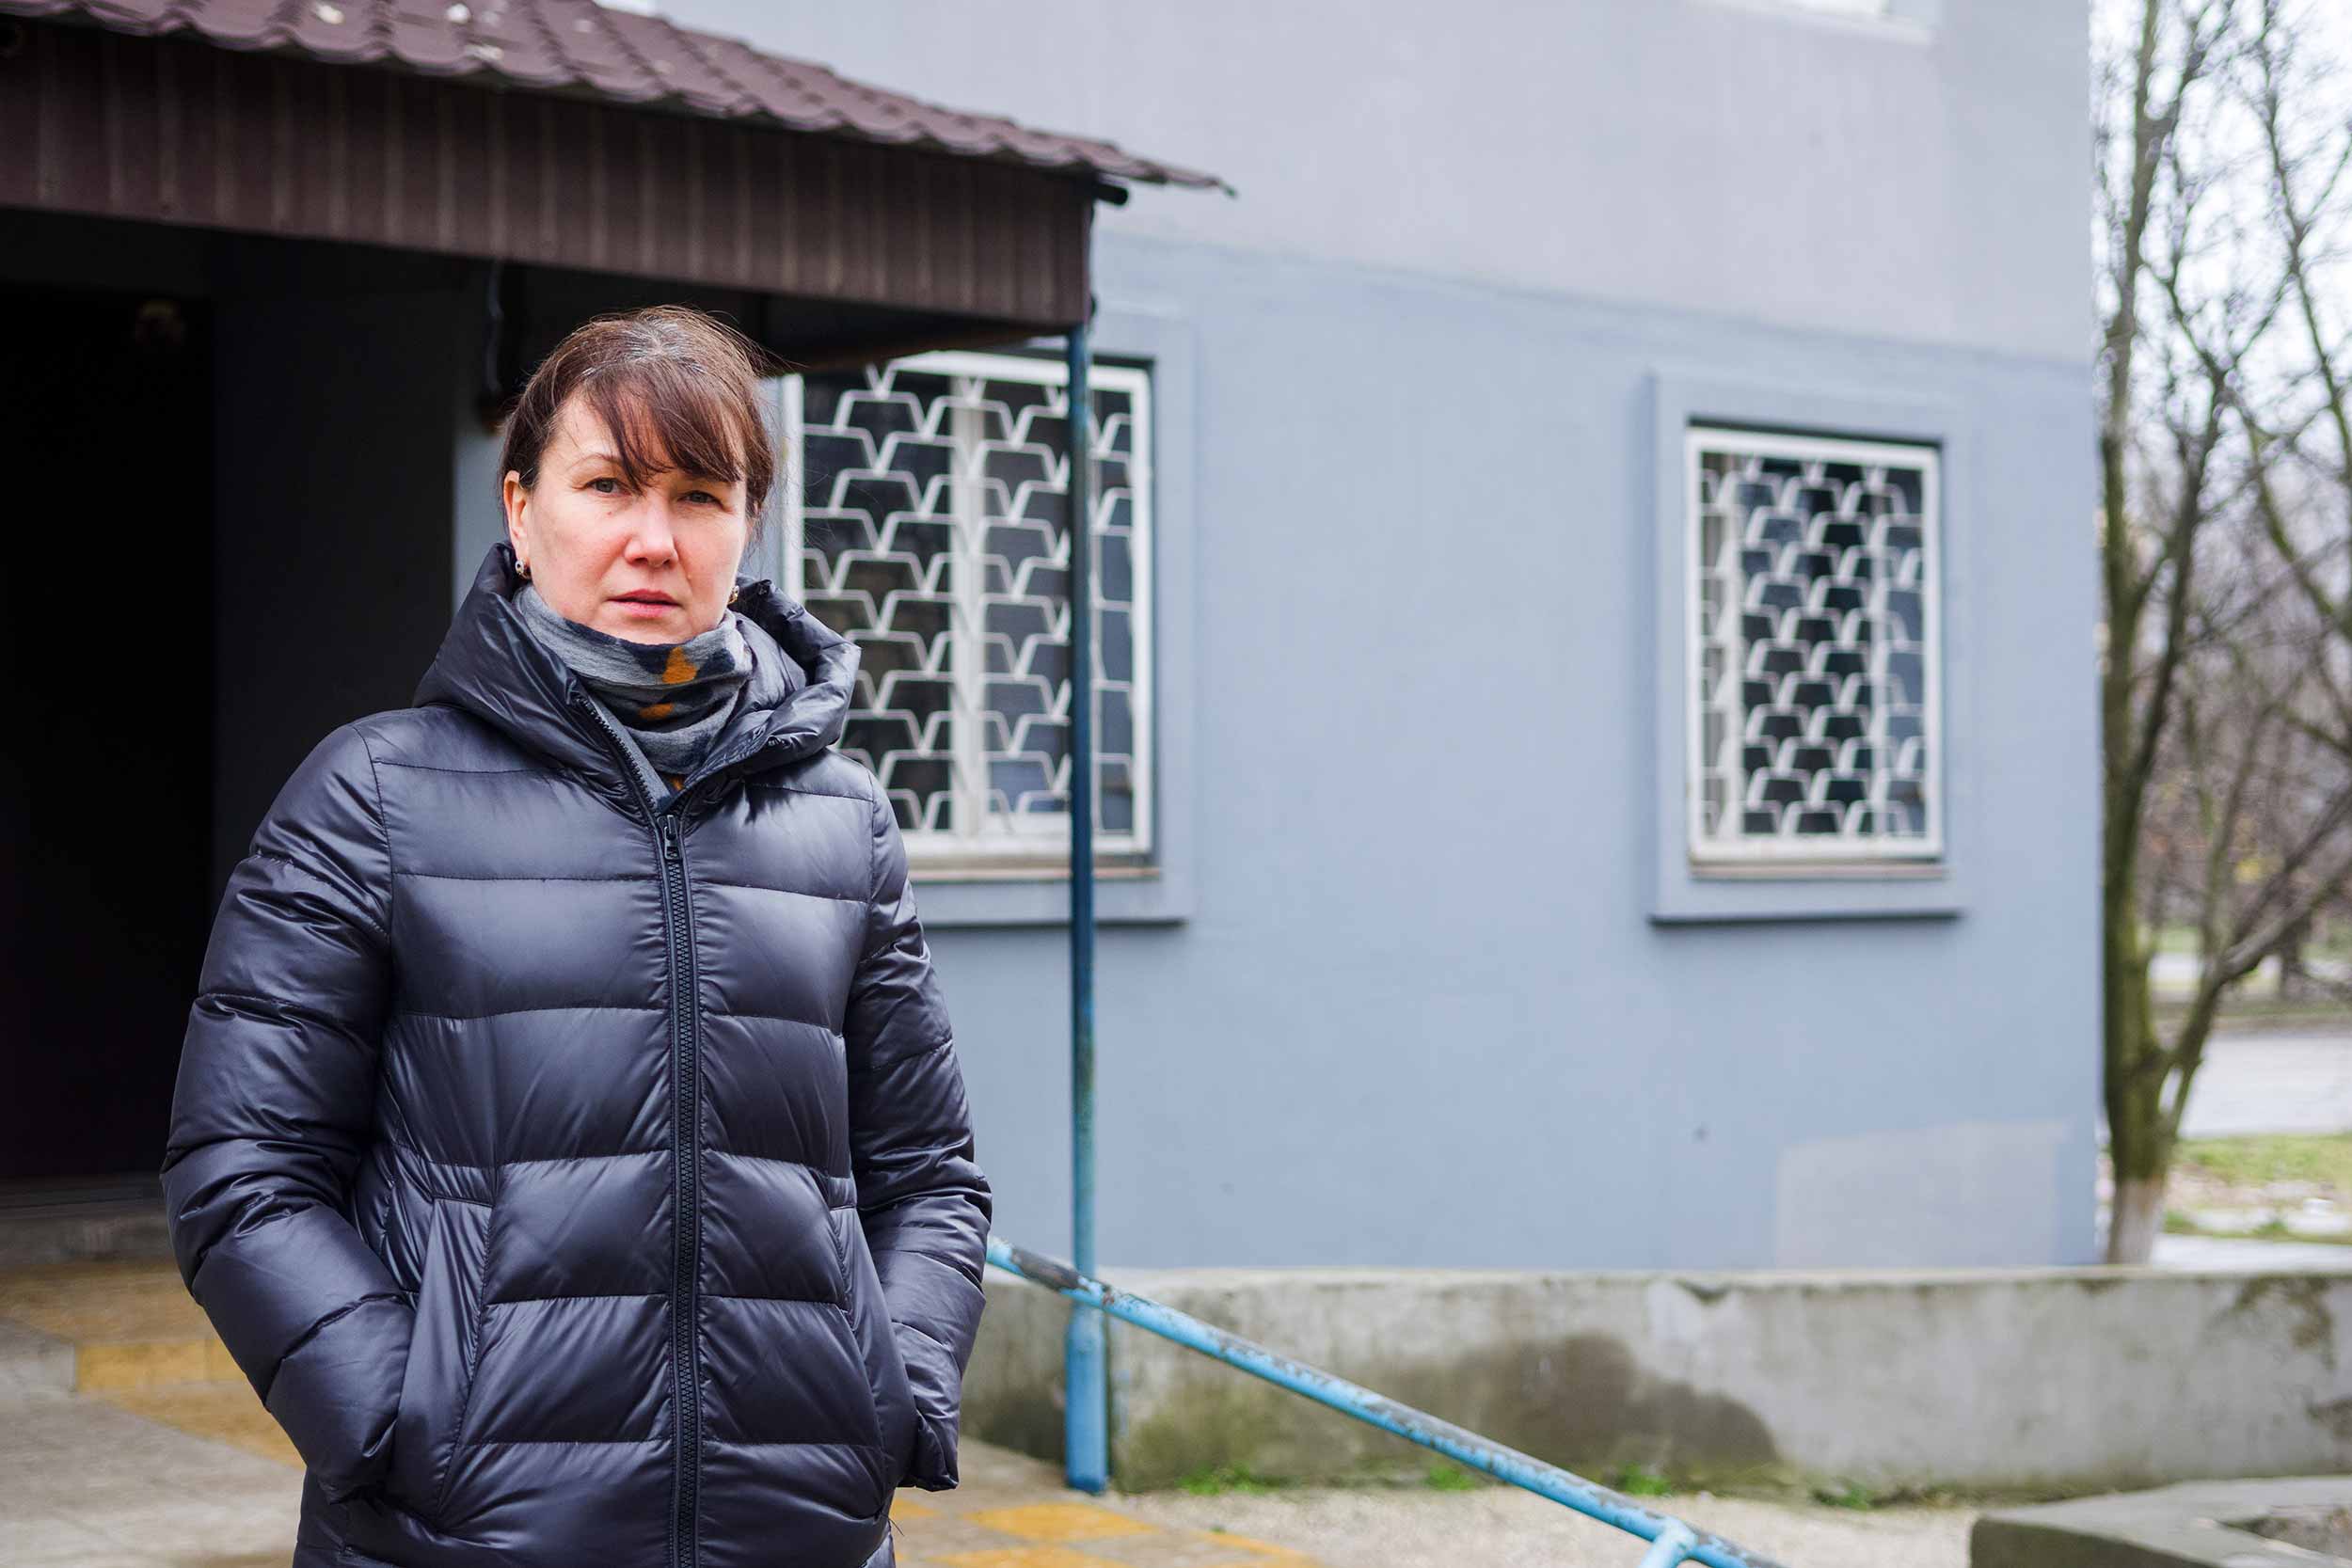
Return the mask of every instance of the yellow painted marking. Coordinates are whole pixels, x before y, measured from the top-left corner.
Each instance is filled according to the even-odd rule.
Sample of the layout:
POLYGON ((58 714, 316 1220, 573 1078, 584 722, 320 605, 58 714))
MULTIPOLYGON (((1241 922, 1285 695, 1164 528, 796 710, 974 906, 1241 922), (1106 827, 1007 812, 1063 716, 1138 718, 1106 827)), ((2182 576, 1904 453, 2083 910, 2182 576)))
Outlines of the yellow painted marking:
POLYGON ((205 1341, 190 1339, 165 1343, 83 1343, 76 1348, 75 1388, 82 1393, 210 1381, 212 1359, 205 1341))
POLYGON ((78 1391, 100 1393, 121 1389, 210 1381, 244 1382, 243 1375, 169 1262, 114 1262, 42 1266, 0 1272, 0 1316, 74 1345, 74 1386, 78 1391))
POLYGON ((140 1260, 44 1265, 0 1272, 0 1316, 55 1337, 84 1343, 98 1341, 157 1342, 182 1339, 199 1340, 212 1335, 211 1325, 170 1263, 140 1260))
POLYGON ((1089 1503, 1042 1503, 988 1510, 966 1515, 973 1523, 1029 1540, 1062 1542, 1152 1533, 1155 1527, 1089 1503))
POLYGON ((1278 1558, 1300 1559, 1305 1555, 1297 1549, 1223 1531, 1210 1533, 1210 1538, 1221 1545, 1234 1545, 1249 1551, 1278 1558))
POLYGON ((956 1568, 1127 1568, 1122 1564, 1112 1562, 1057 1545, 1038 1545, 948 1554, 936 1559, 956 1568))

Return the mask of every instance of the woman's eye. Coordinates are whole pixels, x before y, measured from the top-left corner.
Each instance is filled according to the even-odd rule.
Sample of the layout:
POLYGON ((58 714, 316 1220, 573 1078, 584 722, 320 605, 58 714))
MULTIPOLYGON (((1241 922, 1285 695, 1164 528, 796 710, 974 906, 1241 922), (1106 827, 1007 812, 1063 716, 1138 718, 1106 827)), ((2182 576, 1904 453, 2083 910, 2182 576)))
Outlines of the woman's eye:
POLYGON ((589 481, 589 487, 601 495, 615 495, 621 492, 618 480, 611 476, 600 476, 589 481))
POLYGON ((709 492, 703 490, 694 490, 688 493, 687 499, 714 504, 718 504, 718 498, 709 492))

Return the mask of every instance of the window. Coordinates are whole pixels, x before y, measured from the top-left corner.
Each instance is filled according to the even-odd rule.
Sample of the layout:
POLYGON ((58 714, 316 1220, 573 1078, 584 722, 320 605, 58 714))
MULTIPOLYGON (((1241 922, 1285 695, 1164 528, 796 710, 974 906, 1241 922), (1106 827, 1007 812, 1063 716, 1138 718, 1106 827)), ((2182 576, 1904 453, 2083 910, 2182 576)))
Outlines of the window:
POLYGON ((1737 865, 1793 862, 1917 863, 1940 858, 1943 843, 1939 694, 1938 451, 1936 447, 1772 434, 1692 423, 1685 431, 1688 667, 1688 850, 1694 864, 1737 865))
MULTIPOLYGON (((799 483, 786 487, 785 587, 820 619, 862 647, 857 690, 840 746, 872 767, 896 811, 913 863, 927 871, 1067 870, 1070 839, 1071 732, 1067 377, 1062 360, 1014 354, 931 353, 862 370, 788 378, 784 388, 786 439, 799 483)), ((1089 541, 1093 560, 1095 824, 1098 856, 1145 858, 1152 847, 1150 379, 1143 369, 1097 363, 1090 372, 1094 488, 1089 541)))

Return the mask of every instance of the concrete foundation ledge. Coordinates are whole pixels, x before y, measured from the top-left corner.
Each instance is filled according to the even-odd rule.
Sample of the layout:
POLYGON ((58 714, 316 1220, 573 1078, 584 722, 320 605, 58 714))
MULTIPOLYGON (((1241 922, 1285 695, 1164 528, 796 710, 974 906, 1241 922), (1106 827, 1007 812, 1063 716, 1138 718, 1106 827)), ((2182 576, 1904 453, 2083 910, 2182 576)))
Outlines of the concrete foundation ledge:
POLYGON ((2278 1478, 2191 1483, 1986 1513, 1971 1528, 1970 1568, 2317 1568, 2321 1564, 2352 1562, 2352 1475, 2322 1478, 2278 1478))
POLYGON ((91 1260, 134 1259, 169 1259, 173 1257, 162 1199, 143 1197, 115 1200, 0 1204, 0 1270, 91 1260))
MULTIPOLYGON (((2352 1471, 2352 1257, 2344 1272, 2258 1275, 2125 1269, 1681 1274, 1317 1268, 1105 1271, 1104 1279, 1524 1450, 1604 1481, 1635 1465, 1690 1485, 1802 1484, 2048 1496, 2115 1491, 2203 1478, 2352 1471)), ((1114 1319, 1110 1327, 1113 1476, 1122 1489, 1148 1490, 1225 1465, 1270 1477, 1319 1481, 1424 1469, 1436 1456, 1312 1402, 1114 1319)), ((992 1269, 989 1300, 964 1395, 964 1430, 1051 1460, 1061 1457, 1064 1298, 992 1269)))

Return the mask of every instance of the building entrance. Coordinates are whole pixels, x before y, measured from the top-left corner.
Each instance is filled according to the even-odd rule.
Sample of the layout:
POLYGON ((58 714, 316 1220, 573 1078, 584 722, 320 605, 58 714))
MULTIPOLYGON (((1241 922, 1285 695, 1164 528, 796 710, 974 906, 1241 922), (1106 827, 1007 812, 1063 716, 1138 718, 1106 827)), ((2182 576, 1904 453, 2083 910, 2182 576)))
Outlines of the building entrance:
POLYGON ((0 1200, 153 1188, 180 1047, 209 924, 213 788, 214 506, 211 311, 206 302, 142 293, 8 287, 0 300, 0 468, 9 539, 4 602, 13 653, 8 720, 0 725, 8 810, 0 815, 6 998, 0 1008, 0 1200))

